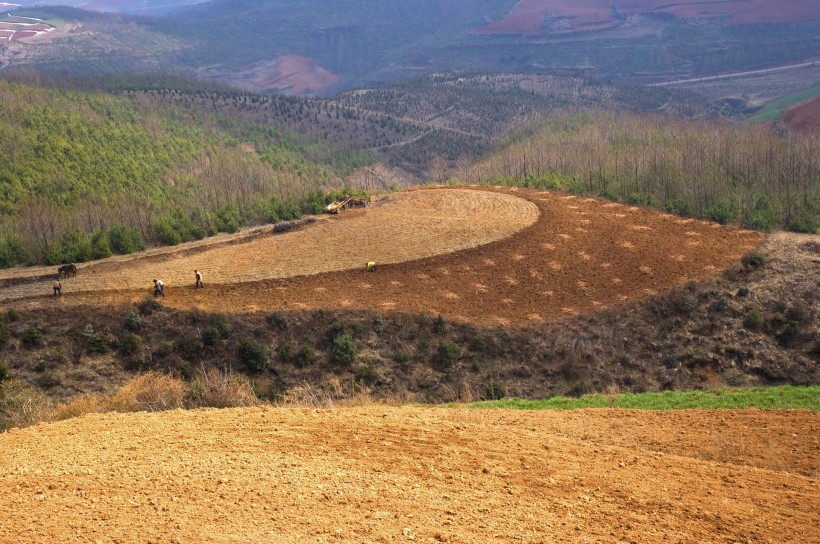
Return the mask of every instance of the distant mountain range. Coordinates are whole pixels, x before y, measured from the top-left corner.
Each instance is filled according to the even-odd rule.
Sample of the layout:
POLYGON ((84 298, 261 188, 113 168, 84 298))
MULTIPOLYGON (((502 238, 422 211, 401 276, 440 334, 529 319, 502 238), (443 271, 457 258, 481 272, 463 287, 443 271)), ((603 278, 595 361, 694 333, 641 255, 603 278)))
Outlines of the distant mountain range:
POLYGON ((820 57, 820 5, 810 0, 711 2, 684 1, 671 4, 657 0, 521 0, 251 0, 217 0, 192 5, 184 0, 96 0, 72 3, 79 7, 25 7, 17 13, 45 19, 58 28, 47 37, 27 38, 0 48, 0 71, 32 67, 47 71, 95 73, 168 71, 224 83, 254 91, 320 95, 357 87, 376 85, 412 76, 447 71, 544 73, 562 71, 594 77, 652 82, 781 65, 820 57))

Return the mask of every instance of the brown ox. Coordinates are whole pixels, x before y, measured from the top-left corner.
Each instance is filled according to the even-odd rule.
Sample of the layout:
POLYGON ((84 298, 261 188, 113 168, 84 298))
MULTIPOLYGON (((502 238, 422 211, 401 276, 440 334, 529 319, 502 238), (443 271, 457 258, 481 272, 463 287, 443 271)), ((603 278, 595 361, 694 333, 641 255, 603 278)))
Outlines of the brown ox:
POLYGON ((68 264, 61 265, 58 269, 58 274, 68 277, 70 273, 72 276, 76 276, 77 271, 77 267, 72 263, 68 264))

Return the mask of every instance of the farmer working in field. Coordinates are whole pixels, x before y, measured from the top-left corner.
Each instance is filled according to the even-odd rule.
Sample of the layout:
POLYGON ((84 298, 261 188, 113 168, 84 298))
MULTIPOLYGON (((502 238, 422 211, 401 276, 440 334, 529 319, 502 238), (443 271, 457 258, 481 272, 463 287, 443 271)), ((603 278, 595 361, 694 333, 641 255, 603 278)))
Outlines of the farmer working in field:
POLYGON ((161 280, 155 279, 153 280, 154 286, 154 296, 156 297, 160 296, 165 297, 164 288, 164 284, 161 280))
POLYGON ((59 279, 54 281, 53 286, 54 296, 56 297, 61 296, 61 283, 59 279))
POLYGON ((366 270, 369 271, 375 271, 376 265, 377 264, 373 261, 368 261, 366 264, 366 270))
POLYGON ((202 277, 201 273, 197 270, 194 270, 195 274, 195 287, 200 288, 204 287, 204 285, 202 281, 202 277))

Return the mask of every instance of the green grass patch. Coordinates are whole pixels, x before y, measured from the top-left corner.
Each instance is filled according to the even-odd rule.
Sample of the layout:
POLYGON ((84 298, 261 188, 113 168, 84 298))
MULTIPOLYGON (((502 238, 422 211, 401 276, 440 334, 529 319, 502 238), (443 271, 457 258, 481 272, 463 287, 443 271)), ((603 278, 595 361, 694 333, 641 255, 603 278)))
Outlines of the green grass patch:
POLYGON ((753 123, 772 121, 780 117, 785 110, 793 105, 809 101, 820 97, 820 84, 809 89, 792 94, 766 103, 760 112, 753 116, 747 119, 748 122, 753 123))
POLYGON ((820 386, 778 386, 776 387, 730 388, 705 391, 671 391, 634 394, 630 393, 611 395, 595 394, 585 395, 577 398, 557 397, 541 400, 531 400, 515 398, 471 403, 466 406, 474 408, 496 408, 538 410, 555 409, 614 408, 656 410, 689 409, 740 409, 749 408, 785 410, 789 409, 820 410, 820 386))

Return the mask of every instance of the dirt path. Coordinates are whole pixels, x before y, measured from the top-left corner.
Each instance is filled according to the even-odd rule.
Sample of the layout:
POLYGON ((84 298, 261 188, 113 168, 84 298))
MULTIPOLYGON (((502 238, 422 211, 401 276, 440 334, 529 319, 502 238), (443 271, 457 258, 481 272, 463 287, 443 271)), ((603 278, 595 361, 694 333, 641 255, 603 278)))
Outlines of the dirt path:
POLYGON ((661 413, 612 411, 549 412, 481 411, 411 407, 371 407, 332 410, 270 408, 97 415, 0 434, 0 454, 4 469, 0 475, 0 542, 72 543, 77 542, 476 542, 811 542, 820 523, 820 491, 817 487, 820 416, 811 412, 691 411, 661 413))
MULTIPOLYGON (((162 260, 132 261, 125 266, 106 262, 82 268, 78 276, 63 282, 65 296, 58 304, 120 304, 141 301, 149 292, 151 278, 162 277, 168 287, 167 305, 225 312, 254 312, 332 308, 371 309, 440 315, 450 319, 481 324, 517 324, 546 321, 600 309, 635 298, 656 294, 690 280, 700 280, 727 267, 762 242, 761 234, 573 195, 525 190, 474 190, 442 188, 412 191, 397 195, 384 205, 349 213, 334 221, 323 221, 296 232, 256 238, 245 244, 218 247, 193 255, 168 253, 162 260), (194 267, 205 273, 206 290, 192 288, 194 267), (376 273, 365 273, 363 263, 374 259, 380 266, 376 273)), ((53 304, 50 281, 4 288, 6 301, 28 298, 30 305, 53 304)))

